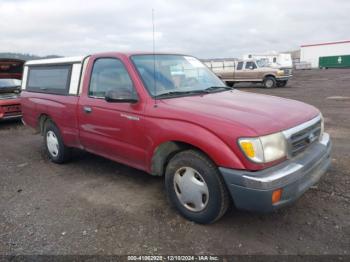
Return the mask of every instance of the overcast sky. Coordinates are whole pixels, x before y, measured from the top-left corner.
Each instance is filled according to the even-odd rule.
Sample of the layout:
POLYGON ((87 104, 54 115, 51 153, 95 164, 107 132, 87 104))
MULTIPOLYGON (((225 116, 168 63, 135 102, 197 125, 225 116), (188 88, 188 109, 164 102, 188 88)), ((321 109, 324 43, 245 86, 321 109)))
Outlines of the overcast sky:
POLYGON ((128 0, 6 0, 0 0, 0 52, 21 52, 42 55, 54 54, 66 56, 105 51, 152 51, 152 8, 155 8, 156 42, 156 51, 165 51, 187 53, 201 58, 222 57, 239 57, 246 53, 260 53, 270 51, 282 51, 298 49, 301 44, 329 41, 350 40, 350 0, 326 0, 310 1, 300 0, 251 0, 247 1, 227 0, 182 0, 172 1, 160 0, 156 1, 128 0))

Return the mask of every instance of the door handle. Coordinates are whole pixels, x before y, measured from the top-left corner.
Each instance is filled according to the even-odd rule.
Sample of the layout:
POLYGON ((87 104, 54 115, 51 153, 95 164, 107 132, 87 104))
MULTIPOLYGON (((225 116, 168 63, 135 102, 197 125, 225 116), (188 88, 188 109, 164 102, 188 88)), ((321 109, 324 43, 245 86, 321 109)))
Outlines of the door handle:
POLYGON ((92 112, 92 108, 88 106, 84 106, 83 109, 84 112, 87 113, 91 113, 92 112))

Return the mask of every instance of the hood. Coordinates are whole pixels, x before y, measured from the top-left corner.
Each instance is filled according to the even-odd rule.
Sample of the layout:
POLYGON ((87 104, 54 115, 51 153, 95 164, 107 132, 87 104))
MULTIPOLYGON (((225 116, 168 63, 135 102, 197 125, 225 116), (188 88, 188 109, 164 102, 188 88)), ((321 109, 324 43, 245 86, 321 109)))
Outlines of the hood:
POLYGON ((265 135, 280 131, 293 127, 309 120, 315 117, 319 114, 319 110, 312 106, 298 101, 272 96, 246 92, 235 90, 230 91, 207 94, 199 96, 194 96, 175 98, 162 100, 165 106, 170 110, 178 112, 177 117, 188 121, 188 119, 193 122, 199 121, 201 124, 208 119, 213 119, 232 123, 236 126, 249 128, 258 135, 265 135), (189 118, 189 114, 194 116, 189 118))

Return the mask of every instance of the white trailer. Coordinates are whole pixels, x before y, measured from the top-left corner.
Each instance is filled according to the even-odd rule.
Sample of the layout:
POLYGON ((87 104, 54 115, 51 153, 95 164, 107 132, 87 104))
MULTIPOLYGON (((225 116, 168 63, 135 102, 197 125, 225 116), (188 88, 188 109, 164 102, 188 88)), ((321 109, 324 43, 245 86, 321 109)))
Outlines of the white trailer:
POLYGON ((319 66, 319 57, 327 56, 346 55, 350 55, 350 40, 345 41, 331 42, 313 44, 301 45, 300 63, 301 62, 305 62, 310 63, 312 68, 318 68, 319 66))
POLYGON ((264 63, 268 66, 274 68, 292 68, 293 66, 291 55, 290 53, 276 53, 272 54, 247 54, 243 56, 243 59, 246 60, 253 59, 262 63, 264 63))

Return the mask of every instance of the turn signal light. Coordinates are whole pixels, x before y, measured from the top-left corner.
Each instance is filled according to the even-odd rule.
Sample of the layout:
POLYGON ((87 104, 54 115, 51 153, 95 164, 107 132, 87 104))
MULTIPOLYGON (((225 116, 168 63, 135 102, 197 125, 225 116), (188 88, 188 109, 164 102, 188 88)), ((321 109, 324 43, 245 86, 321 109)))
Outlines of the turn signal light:
POLYGON ((279 201, 280 201, 282 194, 282 189, 278 189, 278 190, 273 191, 272 196, 272 204, 277 203, 279 201))
POLYGON ((241 144, 242 149, 248 157, 252 158, 255 157, 255 153, 253 143, 249 141, 243 141, 239 144, 241 144))

